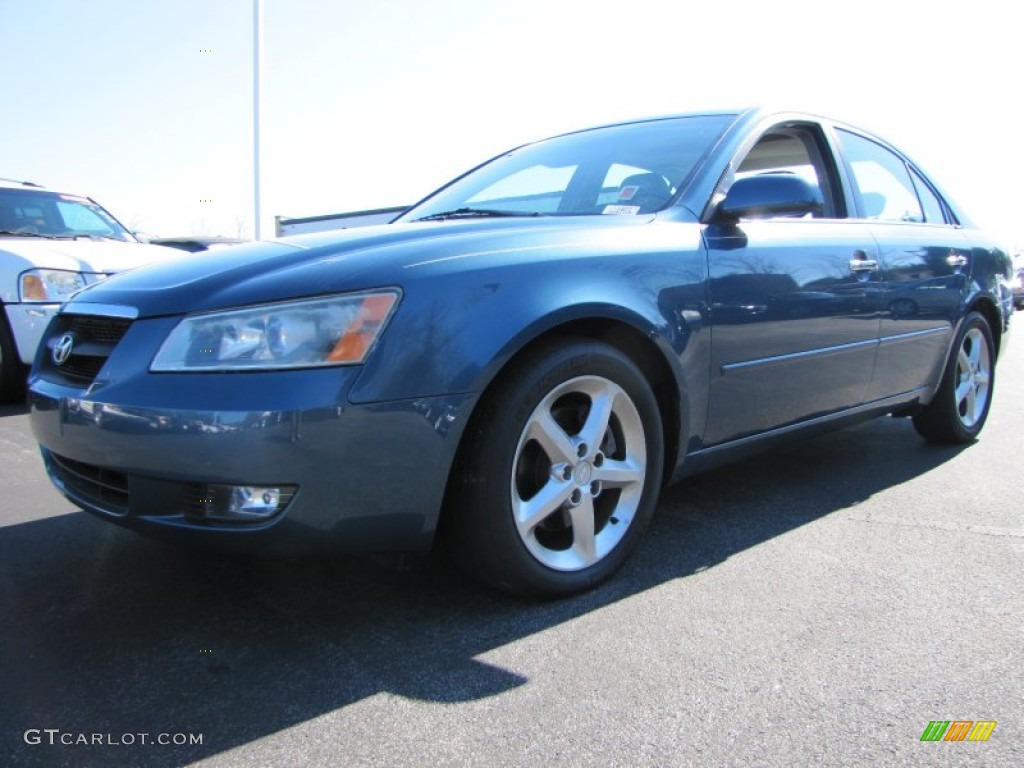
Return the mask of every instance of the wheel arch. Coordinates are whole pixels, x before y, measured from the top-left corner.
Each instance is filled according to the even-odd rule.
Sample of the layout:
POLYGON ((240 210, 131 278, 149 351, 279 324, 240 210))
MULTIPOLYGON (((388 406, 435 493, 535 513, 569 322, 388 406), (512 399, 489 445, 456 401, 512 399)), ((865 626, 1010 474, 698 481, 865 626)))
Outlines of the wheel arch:
POLYGON ((974 441, 982 430, 991 407, 995 368, 998 352, 997 342, 1000 312, 982 299, 971 304, 957 325, 938 385, 926 404, 912 414, 915 429, 922 437, 931 442, 947 444, 962 444, 974 441), (975 363, 973 351, 961 357, 969 333, 986 331, 992 354, 983 364, 980 354, 975 363), (961 385, 966 385, 967 390, 961 390, 961 385))
POLYGON ((1002 314, 995 302, 987 296, 982 295, 976 298, 969 306, 963 317, 972 312, 976 312, 982 315, 988 323, 992 335, 996 358, 1000 356, 1003 336, 1003 325, 1002 314))
MULTIPOLYGON (((993 342, 995 358, 999 357, 1003 335, 1003 329, 1002 314, 997 305, 990 297, 983 295, 978 295, 968 304, 962 314, 954 324, 952 330, 951 343, 944 356, 941 370, 944 371, 949 364, 951 357, 955 355, 957 351, 954 343, 966 318, 971 314, 976 312, 982 316, 989 326, 993 342)), ((927 406, 936 395, 941 385, 941 376, 926 397, 922 399, 919 405, 913 406, 912 410, 919 410, 920 405, 927 406)))
POLYGON ((663 483, 669 480, 678 461, 688 417, 685 411, 685 386, 673 370, 668 357, 653 337, 631 324, 620 319, 597 316, 591 316, 566 320, 546 328, 521 343, 502 357, 501 365, 493 371, 482 388, 459 438, 459 443, 446 480, 445 501, 438 523, 443 526, 453 486, 463 465, 463 452, 473 433, 475 423, 486 406, 493 392, 517 363, 538 349, 560 338, 589 339, 607 344, 626 356, 640 369, 651 387, 661 415, 664 450, 663 483))
POLYGON ((684 428, 687 421, 684 411, 685 396, 680 392, 683 385, 673 371, 666 356, 652 338, 630 324, 617 320, 595 317, 570 321, 552 328, 535 338, 518 351, 516 355, 509 363, 543 344, 560 337, 586 338, 607 344, 628 357, 641 371, 651 387, 659 407, 665 450, 665 463, 663 477, 670 477, 677 461, 684 428))

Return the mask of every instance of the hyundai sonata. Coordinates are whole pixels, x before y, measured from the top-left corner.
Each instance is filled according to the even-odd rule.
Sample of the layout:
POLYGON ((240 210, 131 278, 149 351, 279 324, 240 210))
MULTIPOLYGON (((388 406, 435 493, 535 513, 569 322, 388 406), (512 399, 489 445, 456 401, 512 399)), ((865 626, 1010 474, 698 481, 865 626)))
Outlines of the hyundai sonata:
POLYGON ((616 571, 642 536, 664 484, 760 446, 882 414, 906 415, 926 440, 963 443, 978 437, 992 401, 995 364, 1011 315, 1010 259, 910 158, 870 133, 818 116, 749 110, 638 120, 576 132, 515 148, 466 173, 386 225, 232 247, 213 259, 200 257, 139 269, 84 289, 64 305, 47 330, 30 378, 31 420, 50 478, 70 500, 102 518, 151 535, 236 549, 294 553, 425 549, 442 529, 462 563, 488 584, 517 593, 563 595, 589 588, 616 571))

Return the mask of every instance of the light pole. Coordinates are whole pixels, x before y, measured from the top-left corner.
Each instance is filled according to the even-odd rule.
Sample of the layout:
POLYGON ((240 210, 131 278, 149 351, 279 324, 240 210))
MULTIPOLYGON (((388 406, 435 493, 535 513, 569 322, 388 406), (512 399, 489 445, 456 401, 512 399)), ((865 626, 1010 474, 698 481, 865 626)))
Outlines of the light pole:
POLYGON ((261 199, 260 176, 261 171, 260 160, 260 139, 262 68, 263 1, 264 0, 253 0, 253 86, 253 138, 254 156, 253 160, 254 176, 254 240, 261 240, 261 199))

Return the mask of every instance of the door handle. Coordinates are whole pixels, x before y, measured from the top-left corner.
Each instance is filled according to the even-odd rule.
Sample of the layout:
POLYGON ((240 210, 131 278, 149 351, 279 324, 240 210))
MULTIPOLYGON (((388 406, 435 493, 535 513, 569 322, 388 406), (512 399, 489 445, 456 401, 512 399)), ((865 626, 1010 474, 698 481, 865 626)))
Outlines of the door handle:
POLYGON ((856 250, 849 262, 849 267, 852 272, 872 272, 878 270, 878 262, 874 259, 869 259, 864 251, 856 250))

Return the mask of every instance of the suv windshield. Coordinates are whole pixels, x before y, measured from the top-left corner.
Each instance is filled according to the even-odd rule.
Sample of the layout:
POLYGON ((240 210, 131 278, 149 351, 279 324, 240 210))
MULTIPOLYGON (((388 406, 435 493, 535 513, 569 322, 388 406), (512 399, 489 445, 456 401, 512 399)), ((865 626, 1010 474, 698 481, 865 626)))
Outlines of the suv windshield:
POLYGON ((134 242, 135 238, 110 214, 100 206, 87 198, 45 190, 11 189, 0 188, 0 233, 62 238, 81 237, 107 238, 134 242))
POLYGON ((405 213, 398 221, 404 222, 465 216, 639 214, 663 209, 688 180, 700 159, 732 121, 732 115, 708 115, 662 119, 618 125, 569 134, 520 147, 496 158, 461 177, 405 213))

